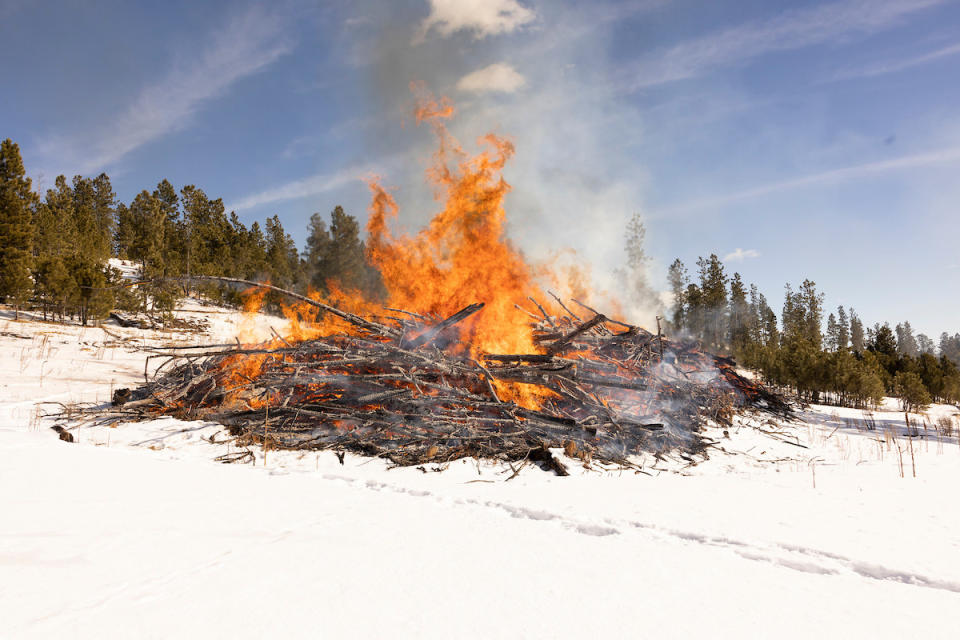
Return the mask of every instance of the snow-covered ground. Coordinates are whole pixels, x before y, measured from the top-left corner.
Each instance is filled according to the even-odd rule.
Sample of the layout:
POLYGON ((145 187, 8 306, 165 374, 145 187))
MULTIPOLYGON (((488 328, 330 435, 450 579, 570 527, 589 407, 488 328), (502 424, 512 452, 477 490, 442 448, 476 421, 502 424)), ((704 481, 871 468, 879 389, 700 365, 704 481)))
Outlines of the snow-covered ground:
POLYGON ((108 266, 117 271, 123 280, 132 281, 140 280, 142 276, 142 270, 139 264, 133 261, 116 258, 108 258, 108 266))
POLYGON ((677 459, 648 465, 644 472, 584 470, 567 461, 574 475, 563 479, 528 466, 515 475, 510 468, 461 460, 442 472, 386 468, 385 463, 348 455, 341 466, 334 453, 256 452, 255 465, 219 465, 214 458, 236 450, 219 426, 173 420, 75 429, 76 445, 60 441, 44 414, 62 403, 107 401, 114 389, 143 381, 146 344, 217 343, 242 332, 247 339, 284 328, 282 319, 261 317, 252 324, 240 314, 193 304, 182 315, 211 319, 205 334, 68 326, 0 317, 0 638, 259 637, 594 637, 605 633, 625 637, 956 637, 960 624, 960 451, 956 436, 945 437, 934 428, 937 418, 960 413, 953 407, 935 406, 912 440, 895 405, 874 413, 875 429, 867 430, 862 411, 813 406, 801 413, 802 421, 785 425, 747 417, 723 436, 707 461, 692 467, 677 459))

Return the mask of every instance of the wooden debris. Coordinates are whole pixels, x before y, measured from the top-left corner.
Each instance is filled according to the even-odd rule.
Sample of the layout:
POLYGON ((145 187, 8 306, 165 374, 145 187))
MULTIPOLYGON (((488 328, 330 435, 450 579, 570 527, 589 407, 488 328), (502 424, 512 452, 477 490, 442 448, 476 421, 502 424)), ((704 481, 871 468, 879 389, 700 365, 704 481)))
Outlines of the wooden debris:
MULTIPOLYGON (((584 322, 561 304, 567 315, 551 316, 534 300, 541 317, 532 315, 531 332, 542 353, 484 355, 473 360, 458 339, 453 326, 482 309, 483 303, 471 305, 441 321, 394 308, 401 315, 384 325, 316 302, 317 306, 349 322, 357 330, 293 344, 281 339, 259 345, 158 349, 155 355, 169 358, 170 365, 138 389, 116 391, 112 407, 98 409, 100 419, 147 419, 162 415, 216 421, 227 426, 241 443, 268 443, 272 449, 333 449, 341 460, 344 451, 385 458, 398 465, 442 464, 466 456, 512 462, 531 461, 562 476, 569 472, 550 450, 565 451, 568 457, 631 466, 631 456, 677 449, 686 454, 704 452, 700 429, 705 422, 727 419, 731 407, 754 408, 783 415, 791 410, 780 398, 736 374, 733 362, 595 313, 584 322), (509 398, 525 398, 522 406, 509 398)), ((246 453, 224 457, 223 462, 248 461, 246 453)))
POLYGON ((74 443, 75 441, 74 436, 61 425, 54 425, 51 429, 58 433, 60 440, 70 443, 74 443))

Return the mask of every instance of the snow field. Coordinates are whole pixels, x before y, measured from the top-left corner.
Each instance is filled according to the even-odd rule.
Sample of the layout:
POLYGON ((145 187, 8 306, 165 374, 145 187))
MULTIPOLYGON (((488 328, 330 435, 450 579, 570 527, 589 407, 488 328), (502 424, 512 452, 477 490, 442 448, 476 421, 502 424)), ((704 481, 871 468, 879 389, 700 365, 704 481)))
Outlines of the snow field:
MULTIPOLYGON (((443 472, 387 468, 383 462, 347 455, 343 466, 332 453, 257 451, 255 465, 221 465, 212 459, 236 449, 220 426, 163 419, 117 427, 77 428, 75 446, 59 441, 35 402, 106 402, 113 389, 143 380, 143 342, 219 343, 241 330, 269 335, 269 324, 282 331, 283 320, 261 317, 253 326, 239 314, 215 312, 207 335, 93 328, 0 320, 0 637, 381 637, 386 636, 567 637, 613 633, 633 637, 954 637, 960 623, 960 509, 956 505, 960 444, 933 431, 937 417, 958 412, 950 407, 933 407, 926 433, 921 417, 910 463, 904 416, 891 407, 874 413, 876 430, 865 430, 863 411, 811 406, 796 425, 768 424, 763 417, 745 417, 727 432, 709 431, 717 445, 707 461, 689 468, 683 460, 645 461, 645 472, 585 470, 568 461, 573 476, 561 479, 529 466, 517 473, 501 465, 458 460, 443 472)), ((184 314, 207 314, 194 304, 184 314)))

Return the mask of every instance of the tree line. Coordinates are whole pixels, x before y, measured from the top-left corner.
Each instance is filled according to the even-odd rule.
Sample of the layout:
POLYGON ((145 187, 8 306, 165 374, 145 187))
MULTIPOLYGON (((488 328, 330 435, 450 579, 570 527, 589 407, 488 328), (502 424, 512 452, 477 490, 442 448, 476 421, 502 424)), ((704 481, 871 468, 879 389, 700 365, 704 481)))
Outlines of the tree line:
POLYGON ((214 286, 191 288, 188 281, 175 279, 195 275, 224 276, 270 281, 273 285, 302 292, 312 289, 325 293, 331 283, 361 291, 374 301, 386 295, 379 272, 368 263, 357 220, 337 205, 328 219, 316 212, 310 219, 306 247, 300 252, 276 215, 246 227, 234 212, 226 213, 222 198, 213 199, 193 184, 178 190, 165 179, 152 190, 143 190, 128 203, 119 202, 106 173, 92 178, 58 176, 43 197, 33 192, 17 144, 8 139, 0 143, 0 299, 13 305, 17 313, 29 304, 53 319, 75 318, 84 324, 104 318, 114 308, 168 315, 181 297, 195 292, 219 301, 238 303, 237 291, 214 286), (132 289, 112 286, 122 283, 120 271, 110 265, 110 257, 133 261, 139 266, 141 278, 157 282, 132 289))
POLYGON ((733 354, 741 364, 760 373, 765 382, 792 389, 801 399, 860 407, 877 404, 885 395, 897 396, 906 410, 922 409, 933 401, 960 403, 960 334, 942 333, 937 346, 929 336, 915 333, 909 322, 902 322, 892 329, 888 323, 866 326, 854 309, 841 306, 828 314, 824 327, 823 295, 808 278, 795 288, 787 283, 779 318, 756 285, 746 285, 738 272, 730 276, 716 255, 698 259, 694 278, 680 259, 673 261, 667 273, 672 296, 669 323, 671 330, 700 341, 706 349, 733 354))
MULTIPOLYGON (((17 145, 8 139, 0 143, 0 298, 18 310, 28 305, 55 319, 77 318, 84 324, 104 318, 114 307, 168 317, 181 297, 195 293, 221 302, 240 303, 238 291, 214 286, 192 287, 188 283, 191 275, 225 276, 268 281, 279 287, 305 293, 310 288, 327 294, 331 285, 361 291, 369 300, 384 300, 386 292, 379 272, 368 262, 357 220, 337 205, 328 218, 316 212, 310 217, 306 246, 300 252, 276 215, 246 227, 234 212, 227 213, 221 198, 213 199, 193 184, 178 190, 167 180, 137 194, 129 203, 119 202, 107 175, 58 177, 44 195, 34 193, 17 145), (109 264, 112 257, 135 262, 148 285, 124 289, 120 272, 109 264)), ((755 285, 746 285, 738 272, 730 276, 716 254, 698 260, 693 278, 678 258, 667 272, 672 298, 668 331, 690 336, 712 351, 730 353, 770 383, 794 390, 802 399, 858 406, 874 404, 885 395, 898 395, 906 407, 921 407, 933 401, 960 402, 960 334, 942 334, 938 343, 924 334, 915 334, 909 322, 866 326, 854 310, 840 307, 824 319, 823 296, 809 279, 795 289, 787 284, 779 317, 755 285)), ((636 215, 626 229, 628 289, 634 298, 646 300, 656 296, 645 280, 644 227, 636 215)))

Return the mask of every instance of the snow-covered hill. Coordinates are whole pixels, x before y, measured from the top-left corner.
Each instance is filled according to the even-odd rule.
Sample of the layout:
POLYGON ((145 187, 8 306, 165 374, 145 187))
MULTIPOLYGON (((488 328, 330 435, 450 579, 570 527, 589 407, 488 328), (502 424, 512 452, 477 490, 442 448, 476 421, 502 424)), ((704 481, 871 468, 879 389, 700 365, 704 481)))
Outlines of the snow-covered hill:
POLYGON ((252 323, 238 313, 191 305, 182 314, 212 319, 206 334, 67 326, 0 318, 0 638, 257 637, 589 637, 612 634, 622 637, 954 637, 960 625, 960 446, 955 437, 935 428, 938 417, 959 413, 952 407, 935 406, 912 439, 894 404, 870 417, 859 411, 812 406, 793 424, 770 423, 764 418, 739 420, 704 463, 691 467, 681 460, 650 461, 644 472, 586 470, 569 463, 574 476, 562 479, 530 467, 519 470, 465 460, 445 470, 388 469, 383 462, 348 455, 341 466, 334 453, 256 452, 254 465, 219 465, 214 458, 237 450, 219 426, 173 420, 75 429, 76 444, 61 442, 42 414, 63 403, 107 401, 113 390, 144 379, 144 344, 219 343, 241 331, 266 337, 284 321, 262 316, 252 323))

